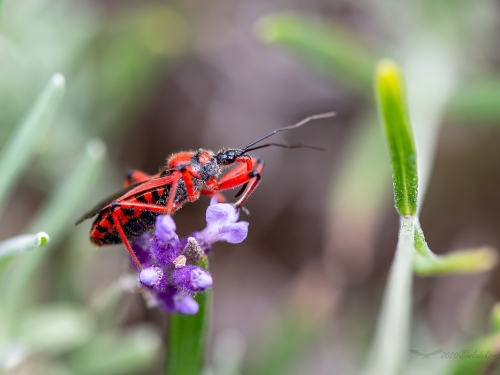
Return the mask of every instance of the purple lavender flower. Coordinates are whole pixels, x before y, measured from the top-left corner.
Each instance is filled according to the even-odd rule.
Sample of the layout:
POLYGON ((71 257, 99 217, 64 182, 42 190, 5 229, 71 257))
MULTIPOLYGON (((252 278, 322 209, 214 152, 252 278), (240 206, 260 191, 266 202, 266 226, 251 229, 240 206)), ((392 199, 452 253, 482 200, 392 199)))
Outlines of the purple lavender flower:
POLYGON ((213 281, 211 276, 209 272, 200 267, 191 265, 186 265, 186 266, 179 268, 174 269, 171 274, 172 279, 173 283, 179 287, 182 290, 193 292, 203 291, 212 286, 213 281))
POLYGON ((234 209, 233 204, 221 204, 217 203, 217 198, 213 197, 210 204, 206 212, 206 220, 207 224, 206 228, 199 232, 194 233, 194 237, 202 244, 206 253, 210 251, 214 242, 223 241, 235 244, 240 243, 247 237, 249 222, 238 222, 239 215, 239 211, 234 209))
POLYGON ((218 203, 214 197, 206 213, 207 228, 180 240, 176 233, 176 225, 171 216, 163 215, 157 217, 155 230, 153 234, 146 234, 136 239, 132 245, 144 268, 140 272, 136 270, 142 286, 154 293, 159 308, 173 313, 192 314, 198 313, 199 306, 193 297, 195 293, 205 291, 212 286, 213 280, 209 272, 200 266, 216 241, 225 241, 231 243, 240 243, 247 237, 249 223, 245 222, 238 222, 239 214, 232 204, 218 203))
POLYGON ((164 272, 161 268, 155 266, 151 266, 143 269, 139 274, 139 280, 141 284, 158 292, 159 292, 165 289, 167 284, 164 272))
POLYGON ((188 293, 180 291, 173 286, 168 284, 166 291, 157 294, 158 307, 163 310, 175 313, 188 314, 196 314, 199 309, 198 303, 194 300, 193 296, 188 293))

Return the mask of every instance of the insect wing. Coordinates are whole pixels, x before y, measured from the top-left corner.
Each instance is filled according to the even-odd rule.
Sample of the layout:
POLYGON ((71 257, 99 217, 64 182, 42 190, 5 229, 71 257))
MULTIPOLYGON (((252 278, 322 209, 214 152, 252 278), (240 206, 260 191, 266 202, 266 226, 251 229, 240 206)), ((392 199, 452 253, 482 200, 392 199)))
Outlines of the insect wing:
POLYGON ((118 199, 129 191, 141 184, 142 183, 136 183, 124 188, 113 194, 105 198, 98 202, 95 206, 76 221, 75 225, 77 225, 84 221, 93 217, 98 214, 101 210, 112 202, 118 199))
POLYGON ((168 176, 167 177, 155 178, 151 180, 137 183, 123 189, 99 202, 96 206, 81 217, 75 224, 76 225, 86 220, 91 218, 103 210, 107 206, 114 201, 122 201, 135 195, 150 190, 163 186, 169 185, 181 176, 168 176))

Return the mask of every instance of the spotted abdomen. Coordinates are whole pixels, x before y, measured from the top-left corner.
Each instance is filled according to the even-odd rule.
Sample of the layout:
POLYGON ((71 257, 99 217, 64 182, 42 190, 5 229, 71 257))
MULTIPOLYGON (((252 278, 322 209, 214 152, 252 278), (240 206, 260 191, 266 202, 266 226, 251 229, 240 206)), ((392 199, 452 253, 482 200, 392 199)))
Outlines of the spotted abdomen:
MULTIPOLYGON (((141 207, 136 208, 120 207, 120 203, 132 203, 151 204, 166 207, 168 196, 170 189, 170 185, 147 191, 123 200, 118 200, 104 207, 95 220, 90 233, 90 238, 91 242, 98 246, 123 243, 122 242, 112 215, 113 210, 122 227, 127 238, 140 236, 154 227, 156 218, 160 213, 147 210, 141 207)), ((174 205, 175 209, 179 209, 184 201, 177 193, 174 205)))

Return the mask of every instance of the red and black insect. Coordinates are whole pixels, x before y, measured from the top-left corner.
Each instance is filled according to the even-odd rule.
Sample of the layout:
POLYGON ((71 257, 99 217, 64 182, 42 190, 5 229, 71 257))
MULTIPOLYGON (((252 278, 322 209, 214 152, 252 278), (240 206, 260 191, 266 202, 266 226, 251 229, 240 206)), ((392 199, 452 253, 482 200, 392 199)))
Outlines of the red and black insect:
POLYGON ((259 184, 264 164, 262 158, 250 156, 248 152, 265 147, 274 146, 289 148, 307 147, 312 148, 316 147, 299 144, 290 145, 277 143, 270 143, 254 146, 258 143, 279 132, 299 127, 313 120, 334 116, 333 112, 308 117, 295 125, 277 129, 240 149, 222 149, 216 154, 209 150, 201 149, 194 151, 181 152, 171 155, 158 174, 151 176, 139 171, 131 171, 126 175, 125 188, 100 202, 77 221, 76 225, 97 215, 91 228, 90 237, 91 242, 98 246, 116 244, 123 242, 138 269, 143 269, 128 240, 143 234, 154 227, 157 216, 161 214, 172 214, 181 208, 184 203, 196 201, 203 194, 209 196, 217 195, 220 201, 225 201, 220 191, 243 186, 235 197, 240 197, 235 204, 236 209, 240 208, 259 184), (236 163, 242 163, 218 179, 222 169, 236 163))

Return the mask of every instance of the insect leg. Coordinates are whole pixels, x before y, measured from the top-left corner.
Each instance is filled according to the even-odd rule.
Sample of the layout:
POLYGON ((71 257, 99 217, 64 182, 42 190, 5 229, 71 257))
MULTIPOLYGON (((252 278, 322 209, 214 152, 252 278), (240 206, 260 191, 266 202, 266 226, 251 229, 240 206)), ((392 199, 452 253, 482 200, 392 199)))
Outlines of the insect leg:
POLYGON ((169 215, 175 211, 174 202, 177 191, 179 180, 182 176, 182 172, 176 171, 172 174, 173 179, 174 178, 169 192, 169 196, 167 201, 166 208, 164 208, 164 213, 168 215, 169 215))
POLYGON ((217 199, 218 203, 223 203, 227 201, 224 195, 219 192, 214 191, 206 188, 202 188, 201 190, 201 194, 205 195, 210 197, 217 196, 217 199))
POLYGON ((126 208, 138 209, 143 210, 160 213, 165 213, 165 207, 157 205, 141 203, 129 202, 118 202, 114 201, 111 205, 110 209, 113 220, 119 234, 132 259, 136 265, 139 270, 143 269, 133 250, 123 229, 120 219, 125 215, 121 209, 126 208))
POLYGON ((260 174, 264 167, 264 163, 262 159, 258 158, 252 158, 253 168, 251 171, 242 170, 244 166, 238 167, 238 171, 239 172, 224 176, 218 181, 214 180, 207 182, 207 186, 214 191, 220 191, 234 188, 248 183, 240 199, 235 203, 235 208, 240 208, 260 182, 260 174))
POLYGON ((253 171, 248 174, 253 174, 253 177, 250 179, 248 184, 241 196, 241 197, 235 204, 235 208, 240 208, 256 188, 260 182, 261 178, 261 173, 264 167, 264 162, 262 159, 258 158, 255 166, 254 167, 253 171))
POLYGON ((193 202, 197 200, 199 196, 199 191, 196 191, 192 178, 194 173, 196 173, 196 177, 199 177, 199 175, 188 167, 181 169, 180 172, 182 174, 182 178, 185 184, 187 193, 188 195, 188 201, 193 202))

